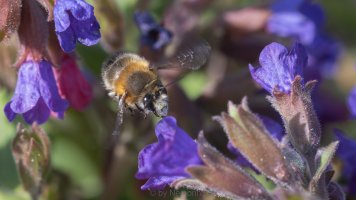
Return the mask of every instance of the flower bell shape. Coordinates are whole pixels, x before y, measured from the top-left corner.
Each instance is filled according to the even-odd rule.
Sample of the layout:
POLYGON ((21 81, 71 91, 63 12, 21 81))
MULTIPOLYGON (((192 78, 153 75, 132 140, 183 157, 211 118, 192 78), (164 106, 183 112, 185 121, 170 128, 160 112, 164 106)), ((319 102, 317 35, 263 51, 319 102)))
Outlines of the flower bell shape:
POLYGON ((249 65, 250 72, 254 80, 261 86, 271 94, 275 88, 284 93, 290 93, 292 83, 294 79, 297 75, 303 76, 303 71, 307 63, 308 58, 306 51, 302 45, 297 43, 296 43, 289 52, 286 47, 278 43, 271 43, 264 48, 259 56, 259 60, 260 66, 256 67, 249 65))
POLYGON ((72 107, 76 110, 81 111, 88 106, 91 101, 92 97, 92 88, 83 75, 79 69, 75 60, 72 56, 65 54, 62 59, 61 67, 54 69, 55 75, 56 77, 60 95, 68 101, 71 107, 72 107))
POLYGON ((145 45, 149 46, 152 50, 157 50, 161 49, 164 45, 168 44, 172 39, 172 33, 157 23, 155 21, 151 15, 147 12, 140 12, 136 11, 134 15, 135 21, 141 33, 141 37, 140 39, 142 44, 145 45))
POLYGON ((151 189, 157 189, 155 190, 163 189, 167 185, 179 179, 190 177, 190 175, 185 172, 185 167, 193 165, 200 165, 202 162, 198 154, 197 145, 189 135, 185 131, 178 127, 175 117, 165 117, 157 124, 155 132, 158 139, 157 143, 150 144, 140 151, 138 158, 138 171, 136 175, 136 179, 149 179, 141 188, 142 190, 151 189))
POLYGON ((59 117, 63 115, 69 104, 59 96, 58 90, 52 69, 51 64, 45 60, 37 62, 29 60, 22 64, 19 70, 16 88, 13 96, 10 102, 4 107, 5 114, 9 121, 13 121, 17 114, 22 114, 25 121, 29 124, 36 122, 38 124, 42 124, 47 121, 50 115, 51 111, 55 113, 59 117))
POLYGON ((82 0, 56 0, 54 7, 54 15, 55 29, 61 48, 66 52, 71 52, 75 49, 76 41, 78 41, 86 46, 90 46, 98 43, 100 39, 101 35, 99 31, 100 27, 94 15, 94 7, 82 0))

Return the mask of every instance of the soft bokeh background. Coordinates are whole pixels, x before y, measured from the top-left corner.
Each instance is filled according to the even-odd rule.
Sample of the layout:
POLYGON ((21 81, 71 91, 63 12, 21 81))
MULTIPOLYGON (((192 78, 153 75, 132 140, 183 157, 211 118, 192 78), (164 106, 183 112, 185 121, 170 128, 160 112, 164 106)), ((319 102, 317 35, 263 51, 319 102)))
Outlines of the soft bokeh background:
MULTIPOLYGON (((194 0, 176 1, 159 0, 149 1, 125 0, 114 0, 112 5, 120 11, 120 15, 112 15, 109 22, 100 11, 95 10, 103 31, 107 31, 121 49, 139 53, 139 33, 133 19, 133 12, 138 9, 146 9, 159 21, 163 21, 168 29, 172 29, 174 35, 179 39, 185 38, 191 28, 186 24, 173 23, 175 18, 165 18, 178 10, 186 14, 187 19, 191 20, 195 33, 209 42, 213 50, 209 62, 200 70, 189 73, 178 83, 169 87, 170 104, 170 114, 176 117, 179 125, 195 138, 200 129, 205 132, 209 141, 228 156, 232 156, 226 150, 226 137, 219 126, 210 118, 226 109, 227 99, 238 103, 244 95, 248 95, 251 106, 254 111, 280 120, 276 113, 264 98, 266 94, 260 91, 249 75, 247 63, 254 63, 264 44, 273 41, 285 41, 271 36, 263 37, 263 41, 248 49, 244 41, 249 35, 237 39, 232 37, 235 33, 226 28, 222 17, 225 12, 254 5, 267 6, 269 2, 260 0, 222 0, 218 1, 200 0, 196 5, 194 0), (183 2, 188 2, 187 6, 194 5, 187 12, 183 2), (238 40, 235 47, 230 47, 233 39, 238 40), (179 34, 173 30, 182 30, 179 34)), ((110 162, 116 170, 108 172, 107 162, 110 146, 111 133, 114 126, 116 105, 106 94, 102 85, 100 74, 102 62, 109 56, 103 49, 103 44, 91 47, 78 46, 77 51, 83 70, 94 89, 94 98, 90 106, 83 113, 69 109, 64 120, 52 119, 43 126, 51 140, 51 159, 52 169, 45 192, 53 199, 103 199, 102 194, 108 195, 106 199, 168 199, 188 197, 188 199, 214 199, 214 197, 193 191, 176 191, 168 189, 162 192, 141 191, 140 186, 145 182, 136 180, 134 176, 137 169, 137 154, 146 145, 155 141, 154 124, 160 119, 150 116, 145 119, 139 115, 125 115, 123 131, 120 140, 121 149, 114 154, 116 163, 110 162), (113 180, 106 188, 107 181, 103 178, 106 173, 110 173, 113 180)), ((348 112, 345 103, 347 94, 356 82, 356 0, 335 1, 331 0, 318 1, 324 6, 327 18, 326 29, 331 35, 339 40, 343 47, 336 73, 328 79, 323 81, 321 87, 335 102, 341 105, 337 110, 342 116, 343 121, 324 121, 323 126, 323 138, 325 142, 331 139, 331 129, 338 127, 356 139, 356 121, 348 119, 348 112)), ((19 117, 13 123, 9 123, 2 112, 0 112, 0 200, 22 200, 29 199, 28 194, 21 187, 10 149, 12 140, 16 132, 16 122, 21 121, 19 117)), ((11 66, 16 57, 16 37, 10 42, 0 45, 0 108, 4 107, 11 97, 16 83, 16 71, 11 66)), ((174 79, 167 72, 161 75, 167 83, 174 79)), ((101 0, 89 1, 97 9, 101 0)), ((331 104, 330 110, 326 110, 331 117, 335 114, 331 104)), ((160 56, 166 55, 161 51, 160 56)))

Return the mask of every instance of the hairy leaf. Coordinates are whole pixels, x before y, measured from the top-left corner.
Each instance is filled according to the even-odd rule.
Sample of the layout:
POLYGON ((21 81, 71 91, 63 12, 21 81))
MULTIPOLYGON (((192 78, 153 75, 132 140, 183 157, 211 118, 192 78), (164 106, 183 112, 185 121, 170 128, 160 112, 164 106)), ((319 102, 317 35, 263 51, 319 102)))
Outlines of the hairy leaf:
POLYGON ((289 171, 288 165, 286 164, 284 156, 276 141, 271 137, 263 123, 261 122, 260 118, 249 111, 246 100, 245 98, 241 105, 236 106, 230 103, 228 108, 229 114, 224 113, 219 117, 216 118, 224 128, 231 143, 236 148, 261 172, 276 183, 286 186, 295 183, 292 175, 289 171))
POLYGON ((312 81, 308 82, 305 86, 303 86, 301 77, 297 76, 294 80, 292 84, 292 89, 291 94, 287 94, 279 91, 275 89, 272 96, 268 97, 268 99, 272 104, 275 109, 280 113, 284 122, 286 130, 294 147, 295 147, 297 151, 303 154, 307 159, 311 169, 311 174, 315 171, 313 164, 315 155, 320 142, 321 132, 319 121, 315 112, 313 108, 311 97, 311 92, 316 82, 312 81))
POLYGON ((199 153, 202 160, 204 161, 205 165, 199 166, 188 167, 187 170, 192 176, 200 181, 205 184, 210 191, 220 196, 248 199, 271 199, 266 190, 252 177, 231 161, 226 158, 207 142, 202 133, 201 132, 198 139, 199 153))

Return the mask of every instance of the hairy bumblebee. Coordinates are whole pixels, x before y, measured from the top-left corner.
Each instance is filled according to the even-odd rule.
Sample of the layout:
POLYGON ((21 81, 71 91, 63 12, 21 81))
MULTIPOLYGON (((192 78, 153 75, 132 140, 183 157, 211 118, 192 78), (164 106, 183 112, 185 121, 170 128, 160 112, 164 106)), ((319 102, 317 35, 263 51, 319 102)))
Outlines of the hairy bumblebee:
POLYGON ((126 52, 121 53, 112 59, 105 63, 102 69, 102 78, 106 89, 108 90, 109 96, 118 101, 119 111, 119 115, 121 112, 121 118, 125 107, 132 111, 137 110, 145 115, 152 113, 159 117, 163 117, 167 115, 168 111, 168 100, 167 91, 165 87, 162 83, 157 73, 158 70, 178 67, 192 70, 199 69, 207 60, 210 54, 211 47, 205 41, 194 44, 190 47, 186 48, 182 50, 170 59, 163 63, 158 65, 151 64, 148 60, 135 54, 126 52))

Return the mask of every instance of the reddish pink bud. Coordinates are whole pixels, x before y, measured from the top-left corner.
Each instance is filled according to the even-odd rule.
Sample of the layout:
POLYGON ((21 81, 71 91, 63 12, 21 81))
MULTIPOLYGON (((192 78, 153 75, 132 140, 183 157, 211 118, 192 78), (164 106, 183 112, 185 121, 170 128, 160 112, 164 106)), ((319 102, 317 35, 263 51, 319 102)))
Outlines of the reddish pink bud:
POLYGON ((5 37, 5 39, 9 38, 12 33, 13 33, 17 30, 20 23, 21 9, 21 0, 0 0, 0 41, 4 39, 5 37))
POLYGON ((59 90, 61 96, 69 101, 70 105, 75 109, 80 111, 84 109, 90 102, 92 98, 92 87, 83 76, 77 65, 75 60, 71 55, 65 54, 62 59, 61 68, 54 68, 55 75, 56 77, 59 90))

